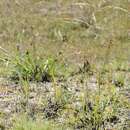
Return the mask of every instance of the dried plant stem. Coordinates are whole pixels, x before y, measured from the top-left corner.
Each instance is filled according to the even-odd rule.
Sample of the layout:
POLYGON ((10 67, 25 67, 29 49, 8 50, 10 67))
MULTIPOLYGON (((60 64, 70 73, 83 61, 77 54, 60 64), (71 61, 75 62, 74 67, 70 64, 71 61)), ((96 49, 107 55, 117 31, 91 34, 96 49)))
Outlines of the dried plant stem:
POLYGON ((37 56, 37 52, 36 43, 34 42, 32 43, 33 51, 33 56, 36 63, 37 56))
POLYGON ((104 64, 103 62, 103 66, 104 68, 107 63, 108 63, 110 56, 110 55, 112 44, 112 40, 110 40, 108 44, 106 50, 107 48, 105 55, 104 64))

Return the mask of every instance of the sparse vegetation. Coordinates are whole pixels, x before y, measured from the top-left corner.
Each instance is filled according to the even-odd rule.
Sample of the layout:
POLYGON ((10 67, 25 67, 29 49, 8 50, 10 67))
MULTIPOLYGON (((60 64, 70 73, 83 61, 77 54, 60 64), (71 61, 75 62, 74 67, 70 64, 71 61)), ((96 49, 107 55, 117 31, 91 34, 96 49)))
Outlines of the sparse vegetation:
POLYGON ((19 116, 19 119, 16 118, 15 120, 15 124, 13 128, 11 129, 14 130, 29 130, 27 129, 36 130, 51 130, 55 129, 60 130, 62 129, 62 126, 58 126, 58 125, 51 121, 49 121, 49 122, 45 120, 43 121, 40 120, 34 121, 31 119, 27 117, 29 116, 24 115, 23 116, 19 116))
POLYGON ((130 87, 129 89, 130 81, 130 62, 129 41, 130 43, 129 29, 130 23, 128 22, 129 16, 129 0, 74 0, 54 0, 13 0, 15 1, 0 0, 0 14, 1 18, 0 23, 0 130, 115 130, 129 130, 130 126, 130 87))

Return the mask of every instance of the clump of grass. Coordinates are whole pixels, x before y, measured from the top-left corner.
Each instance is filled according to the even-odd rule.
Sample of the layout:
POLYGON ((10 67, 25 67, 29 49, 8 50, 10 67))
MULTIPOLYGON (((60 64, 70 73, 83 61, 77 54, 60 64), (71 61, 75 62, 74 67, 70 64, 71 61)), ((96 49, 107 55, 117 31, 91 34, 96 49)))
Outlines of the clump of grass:
POLYGON ((54 87, 56 88, 54 95, 56 96, 50 96, 50 94, 46 101, 45 98, 43 102, 44 106, 43 107, 44 117, 48 119, 56 119, 61 116, 64 112, 62 112, 66 109, 66 105, 67 105, 72 102, 71 97, 72 99, 72 94, 66 89, 62 87, 64 86, 58 86, 54 87))
POLYGON ((11 63, 12 67, 12 74, 11 79, 16 81, 20 81, 21 77, 24 80, 29 81, 46 82, 51 82, 53 79, 55 75, 55 63, 56 63, 54 59, 50 58, 49 58, 46 60, 45 60, 38 58, 37 59, 33 58, 33 56, 28 52, 22 56, 17 56, 13 59, 12 59, 11 63))
POLYGON ((117 71, 122 71, 126 72, 129 71, 129 63, 125 62, 126 61, 120 60, 118 57, 118 59, 112 62, 113 68, 117 71))
POLYGON ((120 73, 116 75, 114 81, 113 82, 116 87, 123 88, 125 84, 125 76, 121 73, 120 73))
POLYGON ((86 105, 86 109, 80 110, 79 114, 78 123, 77 127, 80 128, 93 129, 95 130, 100 129, 104 129, 119 128, 120 126, 125 127, 126 115, 123 113, 125 112, 124 108, 125 104, 127 107, 126 102, 128 100, 123 99, 123 96, 119 94, 120 93, 116 90, 115 86, 108 86, 101 89, 100 94, 99 93, 99 92, 91 94, 89 101, 86 105))

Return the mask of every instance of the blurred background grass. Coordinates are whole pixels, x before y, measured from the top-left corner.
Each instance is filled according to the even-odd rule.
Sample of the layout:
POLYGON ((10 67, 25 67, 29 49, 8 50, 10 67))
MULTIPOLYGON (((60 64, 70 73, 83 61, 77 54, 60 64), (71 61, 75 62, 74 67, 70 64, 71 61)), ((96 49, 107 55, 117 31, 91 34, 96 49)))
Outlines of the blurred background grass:
MULTIPOLYGON (((59 52, 69 64, 77 65, 82 63, 84 56, 88 58, 90 62, 94 63, 100 63, 105 57, 107 46, 112 41, 110 57, 111 60, 120 59, 124 61, 129 61, 130 59, 129 45, 130 39, 130 29, 128 0, 91 0, 75 0, 77 1, 69 0, 9 0, 0 0, 0 18, 1 16, 0 25, 0 45, 11 53, 15 53, 18 45, 20 46, 21 52, 28 51, 26 50, 32 51, 34 43, 36 47, 36 55, 40 56, 45 57, 52 55, 55 57, 59 56, 59 52)), ((0 52, 0 56, 2 57, 4 53, 0 52)))

